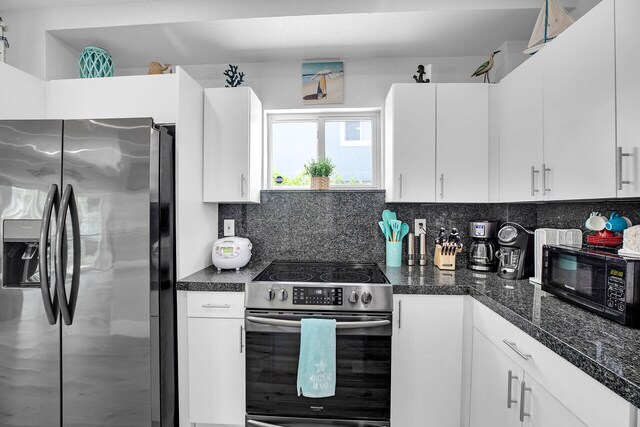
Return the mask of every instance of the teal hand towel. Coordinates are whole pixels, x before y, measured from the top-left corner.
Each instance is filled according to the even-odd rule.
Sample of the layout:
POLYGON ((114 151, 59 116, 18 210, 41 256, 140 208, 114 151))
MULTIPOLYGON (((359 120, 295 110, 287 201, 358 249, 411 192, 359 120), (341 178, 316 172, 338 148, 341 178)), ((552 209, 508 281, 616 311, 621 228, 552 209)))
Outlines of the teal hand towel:
POLYGON ((311 398, 322 398, 335 396, 336 374, 336 321, 332 319, 301 319, 301 338, 297 380, 298 396, 302 395, 311 398))

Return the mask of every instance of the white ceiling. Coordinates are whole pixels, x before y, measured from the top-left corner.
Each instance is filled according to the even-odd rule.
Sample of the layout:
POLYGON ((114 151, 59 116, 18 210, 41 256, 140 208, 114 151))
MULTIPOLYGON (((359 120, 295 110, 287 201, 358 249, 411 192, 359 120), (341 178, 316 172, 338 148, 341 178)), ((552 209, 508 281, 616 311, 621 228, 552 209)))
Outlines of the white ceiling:
POLYGON ((62 7, 88 6, 105 5, 115 4, 164 1, 162 0, 0 0, 0 11, 18 10, 43 8, 62 7))
POLYGON ((120 68, 134 68, 144 66, 153 59, 173 64, 204 64, 238 62, 264 62, 324 58, 438 57, 487 55, 507 40, 528 40, 539 12, 538 8, 516 9, 344 14, 336 15, 293 16, 208 21, 79 29, 55 30, 49 32, 55 37, 79 51, 88 45, 97 45, 109 50, 120 68))

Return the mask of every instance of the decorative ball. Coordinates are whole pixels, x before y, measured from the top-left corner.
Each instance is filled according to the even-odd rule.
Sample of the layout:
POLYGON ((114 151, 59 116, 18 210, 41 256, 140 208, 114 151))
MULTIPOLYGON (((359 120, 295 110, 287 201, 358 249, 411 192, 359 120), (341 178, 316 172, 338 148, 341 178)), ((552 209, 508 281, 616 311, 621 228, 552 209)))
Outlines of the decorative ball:
POLYGON ((110 77, 114 76, 114 65, 110 53, 106 50, 98 47, 88 46, 81 53, 78 59, 78 73, 81 78, 87 78, 110 77))

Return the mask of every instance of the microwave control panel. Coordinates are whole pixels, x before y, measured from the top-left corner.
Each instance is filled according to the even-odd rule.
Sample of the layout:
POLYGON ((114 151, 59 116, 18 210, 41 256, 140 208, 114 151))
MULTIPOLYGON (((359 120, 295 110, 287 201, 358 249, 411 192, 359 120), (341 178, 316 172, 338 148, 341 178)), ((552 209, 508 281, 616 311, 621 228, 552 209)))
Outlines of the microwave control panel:
POLYGON ((625 302, 626 272, 623 267, 611 264, 607 264, 607 277, 606 304, 608 308, 622 312, 625 310, 625 302))
POLYGON ((332 288, 326 287, 293 287, 293 305, 320 305, 343 306, 343 288, 339 287, 332 288))

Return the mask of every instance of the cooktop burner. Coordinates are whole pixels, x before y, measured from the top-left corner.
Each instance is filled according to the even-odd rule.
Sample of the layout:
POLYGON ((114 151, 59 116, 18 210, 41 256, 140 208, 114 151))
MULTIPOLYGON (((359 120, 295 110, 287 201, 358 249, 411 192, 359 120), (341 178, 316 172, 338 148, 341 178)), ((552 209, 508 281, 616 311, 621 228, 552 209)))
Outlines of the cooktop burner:
POLYGON ((333 262, 296 262, 274 261, 268 266, 256 277, 252 280, 255 282, 261 281, 280 282, 317 282, 340 283, 352 283, 356 284, 365 283, 390 283, 376 263, 333 262))
POLYGON ((300 271, 283 271, 281 272, 277 272, 269 276, 268 281, 288 282, 307 282, 313 279, 314 275, 300 271))

